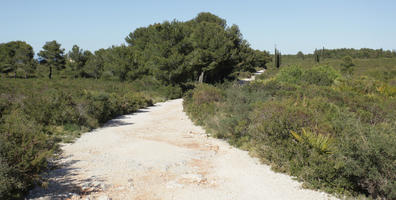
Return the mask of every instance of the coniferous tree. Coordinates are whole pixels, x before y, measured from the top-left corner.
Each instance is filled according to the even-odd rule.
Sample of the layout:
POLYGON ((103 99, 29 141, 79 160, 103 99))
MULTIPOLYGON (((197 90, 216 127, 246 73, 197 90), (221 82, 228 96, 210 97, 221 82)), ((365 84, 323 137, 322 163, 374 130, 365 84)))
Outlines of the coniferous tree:
POLYGON ((274 62, 274 67, 279 68, 281 65, 281 54, 275 47, 274 62))
POLYGON ((317 49, 315 49, 314 54, 314 56, 315 62, 319 63, 320 61, 320 57, 319 53, 317 49))
POLYGON ((52 78, 53 68, 60 70, 64 68, 65 66, 64 49, 60 48, 62 46, 54 40, 49 42, 48 42, 43 46, 43 50, 39 52, 38 56, 40 56, 46 63, 46 64, 49 68, 49 73, 48 77, 51 79, 52 78))
POLYGON ((25 42, 21 41, 11 41, 11 42, 0 44, 0 72, 5 73, 12 73, 15 78, 18 77, 25 78, 29 75, 33 75, 36 65, 36 63, 33 58, 34 54, 33 49, 30 45, 25 42))
POLYGON ((296 55, 297 57, 302 59, 303 61, 304 59, 304 55, 302 51, 299 51, 296 55))
POLYGON ((72 72, 68 75, 71 76, 76 77, 80 77, 82 76, 82 72, 85 65, 92 53, 88 51, 85 51, 78 46, 77 45, 73 45, 72 49, 69 52, 66 57, 67 57, 66 62, 66 69, 70 70, 72 72))

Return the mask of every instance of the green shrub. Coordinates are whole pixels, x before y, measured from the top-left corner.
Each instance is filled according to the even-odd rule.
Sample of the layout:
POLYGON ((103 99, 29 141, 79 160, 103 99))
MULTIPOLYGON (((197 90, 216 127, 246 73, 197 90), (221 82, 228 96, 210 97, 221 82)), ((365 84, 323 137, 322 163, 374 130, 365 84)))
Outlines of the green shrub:
POLYGON ((302 78, 304 71, 301 67, 297 66, 289 66, 291 67, 282 68, 277 74, 276 79, 283 82, 292 83, 297 84, 295 83, 300 83, 302 80, 302 78))
POLYGON ((250 72, 239 72, 238 77, 238 78, 242 79, 246 78, 250 78, 252 75, 252 73, 250 72))
POLYGON ((15 73, 16 75, 16 77, 21 78, 26 78, 27 76, 27 74, 25 70, 21 68, 18 68, 15 73))
POLYGON ((47 159, 52 156, 57 147, 54 139, 49 136, 44 132, 43 127, 36 123, 33 119, 29 119, 25 114, 18 110, 15 110, 8 114, 2 117, 3 122, 0 126, 0 133, 1 149, 0 149, 3 165, 9 167, 8 171, 3 172, 6 177, 1 177, 6 179, 0 180, 0 182, 5 182, 5 187, 3 192, 0 196, 3 195, 9 198, 20 196, 19 190, 25 191, 28 186, 39 179, 36 175, 46 169, 47 165, 47 159))
POLYGON ((291 67, 287 67, 280 70, 276 77, 276 79, 282 82, 290 83, 295 84, 303 84, 301 83, 313 84, 321 86, 328 86, 332 85, 335 79, 339 77, 340 77, 339 73, 331 67, 325 66, 318 66, 307 69, 297 66, 289 66, 291 67))
MULTIPOLYGON (((23 189, 23 183, 16 178, 15 170, 7 164, 7 162, 0 155, 0 198, 3 199, 7 199, 18 198, 22 197, 14 194, 15 191, 23 189)), ((0 145, 3 146, 3 142, 0 141, 0 145)))
POLYGON ((192 118, 195 123, 202 125, 206 117, 212 115, 215 111, 216 108, 215 103, 221 100, 223 95, 220 90, 211 85, 203 84, 199 84, 195 89, 190 91, 185 94, 184 99, 184 110, 188 110, 188 114, 193 117, 192 118), (191 100, 195 103, 190 103, 191 100))
POLYGON ((111 71, 107 71, 103 72, 103 73, 101 77, 102 79, 107 80, 112 80, 116 79, 114 75, 111 71))
POLYGON ((331 86, 336 78, 340 77, 339 73, 334 69, 332 67, 326 66, 317 66, 319 67, 315 67, 305 70, 302 76, 303 81, 304 81, 310 84, 313 84, 321 86, 331 86))

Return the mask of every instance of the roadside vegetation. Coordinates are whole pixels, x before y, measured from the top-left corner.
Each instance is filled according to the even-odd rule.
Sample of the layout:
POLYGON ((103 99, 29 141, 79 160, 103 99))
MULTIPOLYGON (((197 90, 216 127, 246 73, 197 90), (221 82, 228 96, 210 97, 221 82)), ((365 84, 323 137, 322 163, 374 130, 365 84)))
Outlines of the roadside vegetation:
POLYGON ((287 173, 294 176, 307 187, 347 196, 392 199, 396 199, 396 123, 396 94, 395 75, 396 65, 395 58, 354 58, 348 55, 337 58, 328 58, 317 64, 312 55, 310 59, 289 55, 281 59, 283 63, 279 69, 271 67, 253 82, 241 85, 235 82, 228 82, 216 85, 200 84, 184 96, 184 109, 195 123, 201 125, 213 136, 224 139, 235 146, 248 150, 264 162, 270 164, 274 170, 287 173))

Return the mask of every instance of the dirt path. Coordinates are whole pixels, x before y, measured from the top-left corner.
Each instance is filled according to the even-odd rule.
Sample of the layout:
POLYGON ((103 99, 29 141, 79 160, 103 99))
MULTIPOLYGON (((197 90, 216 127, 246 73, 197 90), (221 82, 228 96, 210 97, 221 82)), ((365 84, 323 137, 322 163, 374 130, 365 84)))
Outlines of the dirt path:
POLYGON ((37 188, 31 191, 29 198, 34 199, 104 199, 177 200, 207 200, 214 199, 219 200, 244 199, 249 200, 260 199, 327 199, 332 198, 323 193, 299 188, 300 184, 288 176, 271 171, 268 166, 259 164, 257 160, 249 156, 247 152, 232 147, 225 142, 217 139, 207 137, 203 129, 194 125, 188 118, 182 110, 182 98, 158 104, 130 115, 126 115, 111 121, 105 127, 85 134, 74 143, 63 146, 63 158, 58 162, 62 167, 56 170, 51 171, 48 175, 50 181, 47 189, 37 188))
POLYGON ((255 78, 256 76, 261 74, 265 72, 265 69, 261 70, 260 70, 252 74, 252 76, 248 78, 241 79, 240 81, 247 82, 249 82, 255 80, 255 78))

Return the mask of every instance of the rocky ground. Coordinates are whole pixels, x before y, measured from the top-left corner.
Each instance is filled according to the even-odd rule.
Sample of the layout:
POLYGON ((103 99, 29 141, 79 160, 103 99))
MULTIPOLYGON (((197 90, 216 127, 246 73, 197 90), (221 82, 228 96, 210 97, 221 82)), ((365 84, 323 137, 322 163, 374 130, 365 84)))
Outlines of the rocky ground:
POLYGON ((38 187, 30 192, 28 199, 102 199, 169 200, 173 199, 178 200, 185 199, 189 200, 214 199, 219 200, 244 199, 248 200, 259 199, 336 199, 324 193, 305 189, 301 189, 301 184, 286 175, 273 172, 267 165, 260 164, 257 159, 250 157, 247 152, 235 148, 221 140, 207 137, 203 129, 193 124, 182 110, 182 98, 158 104, 130 115, 125 115, 110 121, 104 127, 82 135, 75 143, 64 145, 61 158, 55 162, 58 168, 45 175, 49 181, 48 187, 44 188, 38 187))

